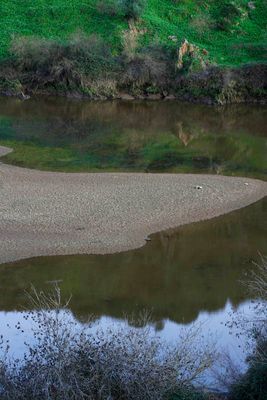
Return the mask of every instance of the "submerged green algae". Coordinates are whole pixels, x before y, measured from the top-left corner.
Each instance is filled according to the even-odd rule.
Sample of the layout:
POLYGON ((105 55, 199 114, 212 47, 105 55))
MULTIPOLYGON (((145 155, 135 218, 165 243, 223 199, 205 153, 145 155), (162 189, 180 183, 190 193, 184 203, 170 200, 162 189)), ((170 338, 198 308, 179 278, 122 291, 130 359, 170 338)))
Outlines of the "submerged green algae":
POLYGON ((250 176, 266 179, 267 165, 266 153, 267 147, 265 129, 267 118, 267 108, 262 106, 242 105, 220 108, 176 102, 94 102, 47 98, 22 102, 15 99, 0 99, 0 145, 11 147, 15 150, 1 159, 5 162, 16 165, 44 170, 73 172, 92 171, 196 172, 250 176))

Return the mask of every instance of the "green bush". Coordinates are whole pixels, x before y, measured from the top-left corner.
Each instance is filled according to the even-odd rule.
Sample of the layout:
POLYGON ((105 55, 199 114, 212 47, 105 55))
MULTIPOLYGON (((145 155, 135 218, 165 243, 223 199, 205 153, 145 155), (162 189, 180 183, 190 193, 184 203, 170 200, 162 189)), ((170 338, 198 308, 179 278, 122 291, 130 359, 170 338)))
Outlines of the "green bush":
POLYGON ((8 95, 18 95, 22 93, 23 89, 21 84, 19 80, 15 79, 10 79, 0 75, 0 93, 8 95))
POLYGON ((87 36, 83 34, 78 33, 71 38, 66 47, 67 52, 67 56, 76 62, 77 67, 88 76, 94 79, 110 73, 115 70, 115 61, 112 55, 110 48, 100 36, 94 35, 87 36))
POLYGON ((99 0, 96 6, 97 10, 102 14, 112 17, 116 16, 120 16, 128 20, 138 20, 141 16, 144 10, 146 4, 146 0, 99 0))
POLYGON ((235 3, 237 3, 236 1, 226 0, 220 0, 216 6, 214 10, 214 14, 215 22, 217 28, 223 31, 229 31, 241 16, 242 15, 242 11, 240 7, 235 3))
POLYGON ((146 4, 146 0, 119 0, 118 3, 121 10, 126 19, 129 20, 131 19, 138 20, 141 16, 145 8, 146 4))

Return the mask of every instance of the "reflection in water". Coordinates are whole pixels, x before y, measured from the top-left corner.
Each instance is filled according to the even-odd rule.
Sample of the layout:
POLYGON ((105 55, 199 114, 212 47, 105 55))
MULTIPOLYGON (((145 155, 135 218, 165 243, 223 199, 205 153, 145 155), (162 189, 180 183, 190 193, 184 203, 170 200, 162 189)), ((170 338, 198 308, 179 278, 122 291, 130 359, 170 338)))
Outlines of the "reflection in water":
POLYGON ((99 170, 180 171, 205 171, 213 173, 239 174, 264 177, 267 169, 266 152, 266 132, 267 110, 265 106, 239 105, 224 108, 173 102, 95 102, 48 98, 22 102, 16 99, 0 99, 0 143, 13 146, 17 149, 17 156, 9 155, 5 160, 21 165, 45 169, 78 171, 83 170, 99 170))
POLYGON ((60 280, 64 296, 73 295, 71 306, 73 312, 81 321, 91 312, 98 318, 101 314, 123 319, 124 313, 130 314, 144 308, 152 310, 154 322, 169 319, 178 323, 188 323, 196 319, 201 311, 216 311, 223 308, 229 299, 235 307, 248 297, 239 281, 244 278, 247 270, 252 268, 252 261, 258 261, 259 253, 266 254, 266 214, 267 200, 265 199, 251 206, 215 219, 182 227, 176 230, 154 235, 151 242, 141 249, 113 255, 99 256, 94 255, 82 256, 41 257, 0 266, 0 286, 1 292, 0 309, 6 311, 17 310, 19 305, 24 305, 24 290, 32 284, 39 288, 49 288, 48 281, 60 280))
MULTIPOLYGON (((102 256, 70 256, 37 258, 0 266, 0 332, 8 335, 14 345, 14 351, 17 355, 23 346, 23 338, 12 328, 23 316, 15 311, 26 307, 24 290, 32 284, 38 288, 48 289, 50 281, 59 281, 64 297, 72 294, 71 311, 82 323, 92 312, 102 325, 124 324, 124 313, 129 315, 141 309, 152 310, 152 320, 155 328, 165 339, 174 340, 180 328, 194 322, 208 321, 204 333, 208 336, 209 331, 218 333, 220 343, 233 351, 244 361, 236 342, 223 325, 231 307, 247 310, 248 296, 239 281, 245 278, 247 272, 259 258, 259 253, 266 254, 266 225, 267 199, 249 207, 215 219, 182 227, 178 229, 153 235, 151 242, 141 249, 118 254, 102 256)), ((6 156, 5 161, 31 167, 55 170, 102 170, 189 171, 251 175, 266 178, 267 163, 266 154, 266 107, 242 105, 220 108, 171 102, 91 102, 48 98, 22 102, 16 99, 0 99, 0 144, 14 147, 16 152, 6 156)), ((25 328, 25 335, 30 334, 31 324, 25 328)))
MULTIPOLYGON (((246 357, 252 350, 253 346, 238 334, 238 328, 234 326, 230 332, 225 322, 231 320, 232 306, 228 301, 224 309, 213 313, 201 312, 196 320, 192 323, 187 325, 175 323, 169 320, 163 320, 160 325, 156 323, 149 327, 152 335, 155 333, 162 343, 166 343, 169 345, 177 345, 180 339, 186 336, 186 332, 199 332, 191 344, 194 348, 193 352, 203 350, 202 346, 210 346, 219 353, 211 370, 205 371, 196 383, 201 384, 202 382, 208 387, 223 391, 228 390, 217 381, 214 375, 214 369, 220 371, 220 373, 227 372, 227 366, 224 365, 223 360, 219 355, 229 354, 237 367, 238 364, 240 372, 246 370, 246 357)), ((0 312, 0 327, 1 335, 3 335, 4 341, 8 338, 10 347, 9 356, 22 361, 24 354, 28 352, 28 347, 26 343, 33 345, 38 343, 33 331, 38 329, 38 323, 35 317, 35 313, 27 314, 27 312, 16 312, 0 312)), ((129 324, 124 320, 103 316, 93 323, 81 322, 77 322, 75 317, 67 310, 61 312, 61 316, 68 325, 76 330, 86 330, 87 333, 95 335, 99 330, 108 334, 118 330, 123 332, 127 331, 129 324)), ((252 318, 255 317, 253 305, 249 302, 244 302, 235 311, 241 315, 248 315, 252 318)), ((145 329, 139 326, 132 329, 145 329)), ((3 350, 0 346, 0 358, 3 350)), ((189 334, 192 341, 192 335, 189 334)))

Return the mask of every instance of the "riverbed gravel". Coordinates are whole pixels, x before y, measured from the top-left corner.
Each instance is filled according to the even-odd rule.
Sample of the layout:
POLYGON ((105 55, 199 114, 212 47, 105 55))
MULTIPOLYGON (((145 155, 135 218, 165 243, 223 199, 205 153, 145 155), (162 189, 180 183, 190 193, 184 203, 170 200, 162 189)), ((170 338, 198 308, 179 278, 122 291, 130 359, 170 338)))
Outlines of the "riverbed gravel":
MULTIPOLYGON (((86 254, 102 254, 124 251, 140 247, 147 243, 148 236, 153 233, 186 224, 215 217, 248 205, 267 195, 267 183, 259 180, 244 178, 213 175, 179 174, 117 173, 62 173, 46 172, 17 167, 0 163, 0 264, 26 258, 49 255, 86 254)), ((2 155, 9 150, 0 147, 2 155)))

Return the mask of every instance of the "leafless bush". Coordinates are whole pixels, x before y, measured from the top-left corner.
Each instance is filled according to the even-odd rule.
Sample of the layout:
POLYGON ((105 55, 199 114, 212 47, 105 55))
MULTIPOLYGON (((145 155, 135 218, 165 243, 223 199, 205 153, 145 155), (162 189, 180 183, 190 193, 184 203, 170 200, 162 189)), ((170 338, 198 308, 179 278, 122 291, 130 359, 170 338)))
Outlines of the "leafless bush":
POLYGON ((257 268, 255 272, 253 270, 251 278, 248 283, 246 283, 251 293, 255 295, 263 300, 267 301, 267 258, 263 256, 261 263, 256 265, 257 268))
POLYGON ((265 399, 265 395, 267 388, 267 308, 267 260, 263 257, 260 264, 256 264, 256 269, 251 272, 250 279, 242 282, 254 299, 251 303, 249 313, 238 312, 234 312, 231 319, 228 324, 230 330, 242 339, 243 344, 247 345, 247 359, 248 371, 242 374, 240 370, 240 365, 234 362, 230 354, 225 354, 222 358, 222 370, 214 372, 218 383, 224 387, 230 389, 230 399, 236 400, 265 399))
POLYGON ((212 363, 215 356, 214 351, 208 344, 200 345, 201 337, 199 328, 188 329, 181 336, 175 346, 164 345, 152 329, 146 316, 139 322, 144 328, 117 328, 106 330, 99 329, 95 334, 86 328, 82 329, 70 321, 68 307, 68 303, 62 306, 59 287, 55 291, 48 295, 34 291, 31 297, 33 307, 38 308, 38 312, 30 313, 29 317, 33 318, 38 326, 34 330, 36 344, 29 346, 23 360, 9 361, 7 354, 0 364, 0 398, 4 400, 55 399, 90 399, 153 400, 168 399, 170 395, 186 390, 190 390, 192 384, 212 363))
POLYGON ((253 321, 252 334, 256 341, 256 347, 251 360, 255 362, 267 365, 267 261, 266 257, 262 257, 261 263, 256 265, 256 270, 252 272, 252 276, 247 285, 251 293, 259 299, 259 300, 255 302, 254 310, 256 315, 253 321))
POLYGON ((61 42, 31 37, 25 37, 15 38, 12 44, 11 51, 14 57, 16 67, 21 74, 32 86, 37 88, 48 87, 71 89, 83 88, 85 78, 98 79, 107 75, 112 70, 113 60, 110 50, 106 45, 99 37, 94 35, 88 36, 78 32, 65 42, 61 42))
POLYGON ((226 391, 241 378, 242 374, 240 367, 240 363, 234 359, 234 356, 227 351, 221 351, 219 357, 219 362, 213 367, 211 371, 214 382, 216 382, 216 386, 222 391, 226 391))
MULTIPOLYGON (((247 371, 236 380, 234 380, 230 386, 229 400, 248 400, 252 399, 265 400, 267 391, 267 327, 266 300, 265 303, 261 303, 259 308, 256 310, 257 316, 253 321, 253 326, 246 331, 246 334, 256 342, 253 351, 247 359, 248 365, 247 371)), ((252 281, 260 291, 262 298, 266 299, 266 291, 262 285, 266 280, 266 263, 264 267, 260 267, 260 273, 263 274, 261 278, 256 278, 252 281), (264 281, 260 281, 262 277, 264 281)))
POLYGON ((231 328, 234 328, 239 336, 244 335, 249 337, 249 340, 254 339, 258 340, 259 337, 263 335, 267 337, 267 309, 266 305, 267 297, 267 261, 266 257, 262 257, 261 262, 256 264, 254 270, 250 272, 249 279, 240 282, 245 287, 252 298, 253 299, 250 306, 251 313, 247 315, 243 313, 233 312, 232 318, 227 325, 231 328))
POLYGON ((162 89, 166 86, 168 77, 167 69, 167 65, 164 61, 158 60, 148 55, 144 54, 140 54, 135 57, 129 62, 127 64, 124 72, 121 79, 121 84, 127 87, 131 87, 134 89, 139 88, 143 90, 149 87, 155 87, 158 91, 162 89))

